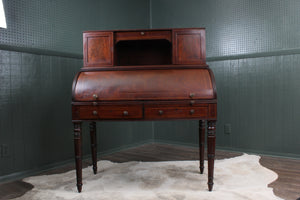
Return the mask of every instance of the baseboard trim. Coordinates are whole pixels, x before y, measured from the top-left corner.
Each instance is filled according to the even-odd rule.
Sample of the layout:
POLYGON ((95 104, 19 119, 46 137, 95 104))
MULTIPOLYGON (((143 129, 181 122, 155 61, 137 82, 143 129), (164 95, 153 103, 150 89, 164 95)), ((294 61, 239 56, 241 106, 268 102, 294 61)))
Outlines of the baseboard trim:
MULTIPOLYGON (((0 183, 4 183, 22 179, 26 177, 33 176, 47 171, 56 169, 71 163, 74 163, 74 158, 70 159, 63 161, 50 164, 37 168, 13 173, 8 175, 0 176, 0 183)), ((140 146, 150 144, 155 144, 174 145, 188 147, 198 148, 198 144, 192 143, 187 143, 174 141, 164 140, 156 140, 150 139, 131 144, 125 145, 115 148, 100 152, 98 152, 99 157, 106 155, 112 154, 120 151, 125 150, 131 149, 140 146)), ((221 150, 233 152, 253 154, 264 156, 284 158, 300 160, 300 155, 295 154, 283 153, 263 151, 259 151, 251 149, 232 148, 220 146, 216 146, 216 150, 221 150)), ((91 155, 83 155, 83 160, 91 159, 91 155)))
MULTIPOLYGON (((300 160, 300 155, 296 154, 288 153, 282 153, 266 151, 260 151, 252 149, 233 148, 221 146, 218 146, 217 144, 216 148, 217 150, 233 152, 241 153, 254 154, 262 156, 276 157, 280 158, 284 158, 291 159, 300 160)), ((155 140, 154 143, 162 144, 177 145, 185 147, 193 147, 197 148, 198 146, 198 144, 192 143, 186 143, 174 141, 164 140, 155 140)))
POLYGON ((153 139, 150 139, 146 140, 139 142, 127 145, 124 145, 120 147, 110 149, 105 151, 99 152, 98 151, 98 155, 102 156, 107 155, 108 155, 118 152, 122 150, 126 150, 134 148, 140 146, 148 144, 150 144, 154 143, 154 140, 153 139))
POLYGON ((172 145, 176 145, 186 147, 196 147, 194 148, 198 147, 198 144, 192 143, 188 143, 173 141, 166 140, 162 140, 158 139, 160 140, 155 140, 154 143, 158 144, 162 144, 169 145, 167 144, 172 145))
MULTIPOLYGON (((20 180, 27 177, 36 175, 47 171, 56 169, 69 164, 74 163, 74 158, 71 158, 66 160, 49 164, 36 168, 28 170, 22 171, 17 172, 2 176, 0 176, 0 183, 5 183, 17 180, 20 180)), ((100 152, 98 152, 98 157, 101 158, 101 156, 107 155, 118 152, 124 150, 130 149, 139 146, 147 144, 151 144, 155 141, 151 139, 150 140, 146 140, 135 143, 130 144, 121 146, 119 147, 100 152)), ((83 156, 83 160, 91 159, 91 155, 89 154, 83 156)))
POLYGON ((289 159, 300 160, 300 155, 297 154, 287 153, 272 152, 268 151, 262 151, 251 149, 234 148, 219 146, 217 146, 216 149, 221 150, 233 152, 238 152, 250 154, 254 154, 262 156, 274 157, 283 158, 289 159))

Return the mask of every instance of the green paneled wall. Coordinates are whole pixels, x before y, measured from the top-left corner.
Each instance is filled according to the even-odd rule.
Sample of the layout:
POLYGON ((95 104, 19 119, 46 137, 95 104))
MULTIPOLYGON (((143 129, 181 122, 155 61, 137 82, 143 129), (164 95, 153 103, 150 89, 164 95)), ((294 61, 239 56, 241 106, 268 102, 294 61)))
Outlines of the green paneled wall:
MULTIPOLYGON (((272 1, 230 0, 204 0, 200 1, 192 0, 163 0, 159 1, 151 1, 152 23, 152 28, 177 27, 206 27, 207 51, 208 63, 214 72, 217 84, 218 100, 217 145, 222 148, 254 152, 262 152, 270 154, 300 157, 300 135, 297 123, 300 119, 300 105, 298 101, 300 97, 300 80, 299 76, 300 68, 300 20, 300 1, 294 0, 285 1, 277 0, 272 1), (224 134, 224 124, 231 124, 231 134, 224 134)), ((154 122, 155 141, 186 144, 196 146, 198 139, 195 135, 195 130, 198 122, 190 121, 181 122, 154 122)))
MULTIPOLYGON (((120 0, 75 0, 69 1, 51 0, 47 1, 33 0, 4 0, 8 25, 8 29, 0 29, 0 144, 7 144, 9 148, 8 156, 0 158, 0 180, 5 180, 6 175, 18 172, 41 170, 73 158, 73 142, 70 104, 71 98, 71 85, 74 75, 82 66, 82 30, 93 30, 141 28, 192 27, 206 27, 208 63, 213 70, 217 81, 219 119, 217 125, 217 143, 219 147, 244 151, 263 152, 272 154, 299 157, 300 148, 297 121, 299 121, 300 111, 298 100, 300 96, 300 79, 298 75, 300 68, 300 20, 300 2, 296 0, 283 1, 279 0, 268 1, 238 0, 120 0), (231 124, 231 134, 224 134, 224 124, 231 124)), ((184 144, 198 146, 197 121, 167 121, 165 122, 102 122, 97 124, 99 152, 108 152, 150 141, 184 144)), ((89 137, 84 137, 83 151, 86 156, 89 152, 89 137)), ((84 125, 85 134, 88 135, 88 126, 84 125)))
POLYGON ((297 100, 300 96, 300 79, 298 75, 300 71, 299 65, 300 61, 300 54, 293 55, 275 56, 224 61, 218 61, 209 63, 215 74, 218 86, 219 108, 219 121, 218 126, 219 146, 227 147, 237 149, 258 152, 265 152, 271 154, 300 156, 300 144, 299 146, 300 137, 298 130, 297 122, 300 116, 300 105, 297 100), (232 134, 224 134, 224 125, 228 123, 232 125, 232 134))
MULTIPOLYGON (((73 127, 71 121, 71 85, 76 72, 82 67, 82 59, 59 57, 60 56, 37 55, 28 53, 0 50, 0 91, 1 95, 0 104, 0 125, 1 129, 0 136, 0 144, 9 145, 8 155, 0 158, 0 176, 20 171, 31 170, 35 168, 38 170, 46 166, 51 166, 63 161, 73 159, 73 137, 72 133, 73 127)), ((152 136, 152 126, 151 122, 146 122, 140 123, 132 122, 126 123, 122 122, 106 122, 98 124, 98 150, 102 152, 107 152, 149 141, 152 136)), ((84 154, 90 154, 90 141, 87 123, 84 126, 84 154)))
MULTIPOLYGON (((76 72, 82 67, 82 31, 87 30, 97 30, 112 29, 145 28, 149 26, 149 1, 131 0, 74 0, 70 1, 52 0, 4 0, 8 29, 0 29, 0 146, 0 181, 16 176, 27 174, 68 161, 73 161, 73 127, 71 121, 71 91, 72 81, 76 72), (3 144, 8 147, 8 152, 4 154, 3 144)), ((133 122, 124 123, 118 122, 106 122, 97 124, 98 133, 98 150, 102 153, 114 151, 122 148, 147 142, 152 139, 152 122, 139 123, 133 122)), ((83 150, 85 155, 90 153, 90 141, 87 124, 84 125, 83 150)))
POLYGON ((70 103, 71 95, 70 91, 73 77, 82 65, 82 59, 66 58, 55 56, 38 55, 19 52, 0 50, 0 68, 0 89, 1 97, 0 104, 1 126, 0 143, 8 146, 8 155, 4 156, 0 159, 0 175, 31 169, 47 164, 61 161, 67 158, 71 158, 72 152, 72 140, 71 129, 72 131, 70 112, 71 112, 70 103))
POLYGON ((57 55, 67 54, 68 55, 82 56, 82 32, 86 30, 128 29, 131 28, 145 28, 149 26, 149 4, 148 0, 4 0, 4 5, 6 12, 8 29, 1 29, 0 34, 0 47, 8 49, 13 49, 30 50, 36 53, 51 53, 57 55))
POLYGON ((246 0, 159 0, 159 1, 151 0, 152 20, 152 28, 177 27, 205 27, 207 36, 206 38, 207 54, 208 57, 215 57, 247 54, 252 53, 276 51, 290 49, 299 49, 300 45, 299 35, 300 25, 299 19, 300 17, 300 1, 296 0, 262 0, 260 1, 246 0))

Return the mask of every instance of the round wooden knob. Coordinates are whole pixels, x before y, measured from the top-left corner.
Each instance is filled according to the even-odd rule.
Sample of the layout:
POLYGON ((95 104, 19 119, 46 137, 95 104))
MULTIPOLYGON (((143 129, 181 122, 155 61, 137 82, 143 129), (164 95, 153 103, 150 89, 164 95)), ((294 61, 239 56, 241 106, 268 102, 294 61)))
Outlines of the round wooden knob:
POLYGON ((195 95, 195 93, 190 93, 189 97, 190 95, 190 98, 193 98, 195 95))
POLYGON ((163 113, 163 110, 160 110, 158 111, 159 115, 163 115, 164 111, 163 113))
POLYGON ((93 94, 93 98, 96 99, 98 98, 98 95, 97 94, 93 94))
POLYGON ((195 104, 195 101, 193 100, 189 102, 191 103, 190 104, 191 106, 195 104))
POLYGON ((126 116, 128 116, 129 112, 128 114, 128 111, 123 111, 123 115, 126 116))
POLYGON ((97 111, 93 111, 93 115, 98 115, 98 112, 97 111))
POLYGON ((145 33, 143 32, 139 33, 142 35, 145 35, 145 33))
POLYGON ((190 112, 191 115, 194 114, 195 110, 193 109, 191 109, 190 112))

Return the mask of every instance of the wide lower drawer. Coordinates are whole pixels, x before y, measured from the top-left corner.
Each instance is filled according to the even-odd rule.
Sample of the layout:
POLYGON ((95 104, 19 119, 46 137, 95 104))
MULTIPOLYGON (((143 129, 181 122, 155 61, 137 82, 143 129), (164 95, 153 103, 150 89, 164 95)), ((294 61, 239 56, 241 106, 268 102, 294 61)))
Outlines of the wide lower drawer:
POLYGON ((145 119, 179 119, 198 118, 204 118, 208 116, 208 107, 204 106, 194 107, 196 106, 182 106, 184 107, 176 106, 164 106, 150 105, 146 105, 144 110, 145 114, 145 119))
POLYGON ((77 115, 79 119, 139 119, 143 117, 143 109, 142 105, 128 105, 124 106, 112 105, 107 105, 103 106, 79 106, 77 110, 77 115))

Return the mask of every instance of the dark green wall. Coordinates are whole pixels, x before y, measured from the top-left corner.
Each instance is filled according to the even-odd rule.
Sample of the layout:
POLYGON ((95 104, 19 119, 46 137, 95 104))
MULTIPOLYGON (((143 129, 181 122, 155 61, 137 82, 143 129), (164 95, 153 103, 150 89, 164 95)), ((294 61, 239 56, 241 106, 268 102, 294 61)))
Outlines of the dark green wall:
POLYGON ((70 89, 74 75, 80 68, 82 64, 82 59, 67 58, 56 56, 38 55, 22 52, 18 52, 1 50, 0 65, 0 91, 1 95, 0 106, 1 111, 0 116, 1 119, 0 124, 1 129, 0 136, 0 143, 8 146, 8 154, 0 159, 0 175, 21 171, 28 170, 52 163, 58 162, 66 159, 70 159, 73 154, 72 143, 72 132, 70 99, 71 99, 70 89))
MULTIPOLYGON (((245 151, 266 153, 276 155, 300 157, 300 136, 297 122, 300 118, 300 106, 298 101, 300 97, 300 80, 299 76, 300 70, 300 20, 300 1, 294 0, 285 1, 277 0, 268 1, 238 0, 162 0, 158 1, 151 1, 152 19, 152 28, 178 27, 206 27, 206 40, 208 63, 215 73, 218 95, 217 145, 222 148, 245 151), (224 134, 224 124, 231 124, 231 134, 224 134)), ((155 141, 185 144, 196 146, 198 140, 195 135, 197 126, 197 122, 182 121, 184 122, 154 122, 155 141)))
POLYGON ((300 2, 297 0, 262 0, 260 1, 246 0, 158 0, 160 1, 151 0, 152 20, 151 28, 178 27, 205 27, 207 36, 206 39, 207 57, 215 57, 256 53, 279 51, 289 49, 299 49, 300 45, 299 34, 300 27, 299 16, 300 2))
POLYGON ((300 136, 297 122, 300 118, 300 106, 299 102, 300 94, 300 67, 300 54, 282 55, 254 58, 249 58, 221 61, 211 61, 209 63, 215 74, 218 88, 219 118, 218 127, 218 146, 246 151, 257 152, 261 152, 270 154, 300 157, 300 136), (232 125, 232 134, 224 134, 224 125, 228 123, 232 125))
MULTIPOLYGON (((149 27, 149 1, 131 0, 74 0, 70 1, 52 0, 4 0, 8 29, 0 29, 0 146, 0 181, 14 177, 19 177, 46 168, 52 167, 67 161, 73 161, 73 141, 71 117, 71 88, 74 75, 82 66, 82 31, 87 30, 97 30, 112 29, 145 28, 149 27), (8 148, 8 152, 4 153, 3 143, 8 148)), ((111 152, 123 148, 147 142, 152 138, 152 122, 135 123, 108 122, 98 124, 98 150, 103 153, 111 152)), ((90 153, 87 125, 84 125, 85 135, 83 148, 85 156, 90 153)))
MULTIPOLYGON (((111 29, 183 27, 207 27, 207 55, 209 63, 215 74, 217 83, 219 119, 217 126, 217 145, 223 148, 254 152, 263 152, 272 154, 299 157, 300 148, 297 122, 300 115, 300 105, 297 100, 300 96, 300 79, 298 75, 300 62, 300 12, 300 2, 296 0, 283 1, 279 0, 268 1, 238 0, 162 0, 158 1, 148 0, 74 0, 70 1, 52 0, 4 0, 8 25, 8 29, 0 29, 0 145, 5 144, 9 147, 8 155, 0 158, 0 180, 15 176, 26 174, 56 165, 65 161, 73 160, 73 142, 70 105, 71 97, 71 85, 74 75, 82 66, 82 31, 111 29), (231 124, 231 134, 224 134, 224 124, 231 124)), ((196 146, 198 140, 197 131, 198 121, 161 122, 102 122, 97 124, 99 151, 105 153, 151 141, 184 144, 196 146)), ((89 152, 89 137, 84 137, 84 152, 86 156, 89 152)), ((87 125, 84 129, 87 136, 87 125)))
POLYGON ((128 29, 131 28, 145 28, 149 26, 149 4, 148 0, 4 0, 4 6, 6 11, 7 21, 7 29, 1 29, 0 34, 0 45, 5 48, 12 48, 12 46, 20 49, 25 48, 26 51, 31 50, 37 53, 59 53, 60 56, 64 54, 82 56, 82 32, 86 30, 128 29))

